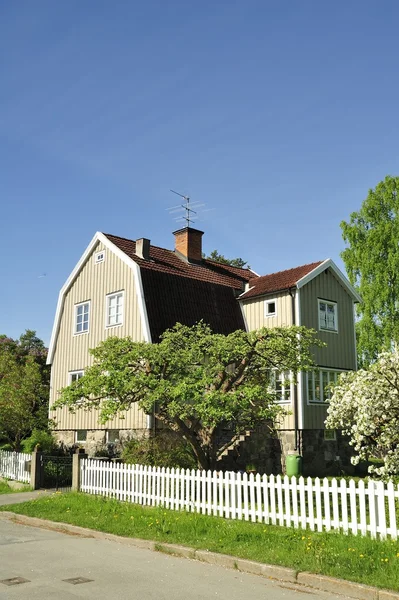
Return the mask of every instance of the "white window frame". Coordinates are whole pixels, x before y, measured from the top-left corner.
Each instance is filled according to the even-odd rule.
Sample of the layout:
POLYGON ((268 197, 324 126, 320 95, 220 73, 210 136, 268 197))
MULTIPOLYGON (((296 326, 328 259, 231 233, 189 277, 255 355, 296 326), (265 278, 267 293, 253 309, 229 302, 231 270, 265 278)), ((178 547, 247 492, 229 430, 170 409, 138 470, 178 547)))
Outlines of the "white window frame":
POLYGON ((106 433, 106 443, 109 444, 113 444, 117 443, 118 440, 119 442, 120 436, 120 430, 118 429, 115 429, 111 430, 107 430, 106 433), (110 440, 110 431, 113 431, 118 432, 118 437, 113 441, 110 440))
POLYGON ((88 430, 86 429, 82 429, 80 430, 75 430, 75 443, 78 444, 86 444, 87 442, 87 438, 88 430), (81 432, 86 432, 86 436, 84 440, 79 440, 78 438, 78 434, 81 432))
POLYGON ((265 299, 264 302, 264 314, 265 318, 276 317, 277 315, 277 299, 265 299), (274 312, 268 312, 268 308, 270 304, 273 304, 274 302, 275 308, 274 312))
POLYGON ((338 333, 338 311, 337 306, 338 306, 337 302, 318 298, 318 327, 319 331, 327 332, 332 333, 338 333), (325 304, 325 305, 334 307, 334 328, 322 327, 320 323, 320 304, 325 304))
POLYGON ((74 311, 74 316, 73 331, 74 335, 79 335, 88 334, 90 330, 90 318, 91 306, 91 302, 90 300, 86 300, 86 301, 75 304, 74 311), (81 306, 85 306, 83 305, 88 305, 88 321, 87 330, 77 331, 77 326, 78 308, 81 306))
POLYGON ((103 251, 96 252, 95 255, 95 264, 99 264, 105 261, 105 250, 101 250, 103 251))
POLYGON ((124 290, 119 290, 121 291, 111 293, 106 295, 105 308, 105 325, 106 329, 108 329, 122 326, 124 319, 125 295, 124 290), (109 324, 108 319, 109 321, 109 305, 111 299, 119 296, 122 298, 122 302, 121 321, 117 323, 113 324, 109 324))
POLYGON ((311 371, 307 371, 306 376, 306 396, 308 405, 325 405, 329 404, 330 396, 324 399, 326 386, 337 381, 340 374, 345 371, 339 369, 329 368, 319 368, 311 371), (317 381, 319 384, 319 398, 316 397, 317 381), (312 395, 310 400, 309 385, 310 381, 312 386, 312 395), (325 384, 325 374, 327 374, 327 380, 325 384), (331 375, 334 374, 333 380, 332 382, 331 375))
POLYGON ((69 378, 68 385, 71 385, 74 380, 73 380, 73 376, 75 375, 79 375, 81 376, 76 378, 78 379, 74 379, 77 380, 84 376, 84 370, 80 369, 81 370, 77 370, 69 371, 68 378, 69 378))
POLYGON ((273 370, 271 373, 270 382, 270 392, 276 394, 275 402, 278 404, 291 404, 293 396, 293 385, 292 376, 291 372, 283 372, 281 373, 273 370), (278 386, 279 388, 281 384, 281 395, 277 399, 278 386))

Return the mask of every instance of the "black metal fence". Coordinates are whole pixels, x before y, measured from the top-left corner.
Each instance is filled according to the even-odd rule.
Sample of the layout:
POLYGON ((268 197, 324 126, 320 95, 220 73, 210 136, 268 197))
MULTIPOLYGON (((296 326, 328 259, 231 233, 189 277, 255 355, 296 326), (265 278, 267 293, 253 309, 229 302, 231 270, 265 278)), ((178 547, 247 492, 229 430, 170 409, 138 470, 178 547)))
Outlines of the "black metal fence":
POLYGON ((72 456, 59 456, 41 455, 41 486, 47 489, 54 489, 58 491, 66 492, 71 490, 72 482, 72 456))

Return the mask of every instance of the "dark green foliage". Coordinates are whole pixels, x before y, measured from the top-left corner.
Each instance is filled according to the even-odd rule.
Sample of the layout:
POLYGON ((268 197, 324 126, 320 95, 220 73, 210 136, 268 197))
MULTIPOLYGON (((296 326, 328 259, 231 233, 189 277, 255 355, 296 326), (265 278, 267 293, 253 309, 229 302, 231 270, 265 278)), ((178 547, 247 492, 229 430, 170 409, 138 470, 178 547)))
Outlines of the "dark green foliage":
POLYGON ((122 453, 122 457, 126 463, 147 465, 164 467, 193 469, 197 467, 197 462, 190 445, 182 438, 173 431, 161 431, 157 432, 156 437, 148 438, 144 438, 140 440, 131 440, 125 445, 122 453))
POLYGON ((248 263, 241 258, 229 259, 222 255, 216 250, 214 250, 207 256, 205 258, 224 264, 240 268, 246 269, 250 269, 248 263))
POLYGON ((341 222, 343 237, 348 246, 341 254, 351 283, 356 286, 363 300, 362 304, 357 306, 357 314, 359 318, 357 325, 358 354, 360 366, 366 366, 375 360, 379 352, 391 349, 393 343, 399 341, 399 177, 388 176, 374 188, 370 190, 359 211, 351 213, 349 222, 341 222))
POLYGON ((49 431, 45 430, 33 429, 31 436, 21 442, 22 451, 26 453, 30 453, 34 451, 37 446, 39 450, 46 454, 51 454, 55 450, 56 446, 55 440, 49 431))

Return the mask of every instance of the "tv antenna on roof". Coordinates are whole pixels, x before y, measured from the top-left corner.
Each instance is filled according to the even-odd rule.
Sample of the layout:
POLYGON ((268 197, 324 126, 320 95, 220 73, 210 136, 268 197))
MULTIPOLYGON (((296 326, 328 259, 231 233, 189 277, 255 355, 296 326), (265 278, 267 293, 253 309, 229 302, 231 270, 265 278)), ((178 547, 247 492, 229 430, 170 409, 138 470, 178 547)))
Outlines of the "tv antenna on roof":
POLYGON ((176 222, 185 222, 187 227, 190 227, 190 224, 194 223, 194 219, 198 218, 191 215, 197 215, 197 210, 201 207, 205 206, 205 204, 197 202, 190 202, 190 197, 182 194, 171 189, 170 191, 175 194, 179 196, 184 200, 183 204, 178 205, 168 208, 170 214, 174 213, 178 213, 183 210, 185 214, 181 215, 178 215, 175 219, 176 222))

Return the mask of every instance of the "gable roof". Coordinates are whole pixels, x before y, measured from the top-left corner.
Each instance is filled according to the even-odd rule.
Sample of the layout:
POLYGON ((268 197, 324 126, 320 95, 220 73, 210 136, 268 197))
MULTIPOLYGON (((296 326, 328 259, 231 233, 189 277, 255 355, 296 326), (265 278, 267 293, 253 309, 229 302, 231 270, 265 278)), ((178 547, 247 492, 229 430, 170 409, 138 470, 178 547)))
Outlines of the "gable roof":
POLYGON ((330 258, 325 260, 316 262, 252 279, 248 282, 249 288, 247 291, 240 295, 240 300, 244 300, 282 291, 295 287, 299 289, 305 285, 324 271, 330 269, 355 302, 362 302, 361 297, 345 276, 330 258))
POLYGON ((240 299, 246 299, 281 291, 295 287, 302 278, 312 272, 317 267, 322 264, 323 261, 316 262, 263 276, 252 279, 249 282, 249 290, 243 293, 240 297, 240 299))

